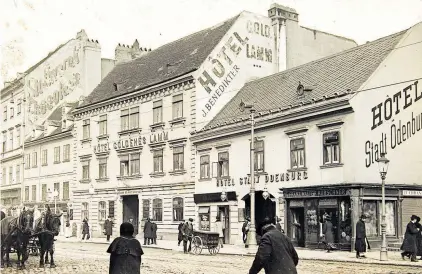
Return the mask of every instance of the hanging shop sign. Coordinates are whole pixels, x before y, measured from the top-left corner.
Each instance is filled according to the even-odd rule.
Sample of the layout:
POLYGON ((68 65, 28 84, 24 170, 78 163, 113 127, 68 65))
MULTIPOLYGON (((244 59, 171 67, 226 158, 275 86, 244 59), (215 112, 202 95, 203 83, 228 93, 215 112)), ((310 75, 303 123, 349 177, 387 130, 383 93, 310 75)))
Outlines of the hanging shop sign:
POLYGON ((342 188, 340 189, 327 189, 315 190, 295 191, 285 190, 284 189, 283 194, 285 198, 294 198, 313 197, 318 197, 339 196, 346 196, 350 195, 350 191, 347 189, 342 188))

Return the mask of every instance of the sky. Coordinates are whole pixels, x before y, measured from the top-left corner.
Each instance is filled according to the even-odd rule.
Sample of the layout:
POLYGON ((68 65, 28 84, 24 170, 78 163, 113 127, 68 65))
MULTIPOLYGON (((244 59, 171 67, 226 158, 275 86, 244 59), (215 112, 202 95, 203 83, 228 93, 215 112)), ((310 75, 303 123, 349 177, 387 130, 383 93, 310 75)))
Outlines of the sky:
POLYGON ((61 44, 75 37, 77 32, 84 28, 90 39, 98 40, 101 45, 103 58, 114 58, 114 49, 118 43, 132 45, 136 38, 142 47, 155 48, 202 29, 207 28, 234 16, 244 10, 265 15, 271 4, 276 3, 296 9, 299 14, 299 24, 308 27, 353 39, 360 44, 406 29, 422 21, 422 0, 269 0, 102 0, 0 0, 0 88, 4 87, 2 81, 15 78, 17 72, 23 72, 48 54, 61 44))

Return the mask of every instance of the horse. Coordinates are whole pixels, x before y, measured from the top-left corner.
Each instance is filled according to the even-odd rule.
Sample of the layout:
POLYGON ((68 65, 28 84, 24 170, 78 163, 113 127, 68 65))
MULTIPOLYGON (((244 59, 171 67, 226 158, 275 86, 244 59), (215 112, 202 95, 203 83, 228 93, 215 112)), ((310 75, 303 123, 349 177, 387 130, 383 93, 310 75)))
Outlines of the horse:
POLYGON ((27 246, 31 235, 33 224, 33 217, 34 211, 33 209, 27 210, 24 208, 17 218, 12 216, 6 217, 0 221, 2 246, 1 244, 1 266, 4 267, 4 256, 6 256, 6 261, 7 267, 11 267, 12 265, 10 262, 9 256, 10 248, 12 247, 16 250, 18 259, 17 264, 18 269, 25 269, 25 262, 28 258, 27 246))
POLYGON ((36 221, 35 231, 38 236, 39 241, 41 249, 40 252, 40 260, 39 267, 44 269, 44 265, 49 263, 48 260, 48 251, 50 254, 50 268, 54 268, 55 266, 53 254, 54 254, 54 236, 57 236, 59 234, 61 223, 60 218, 63 214, 52 214, 52 213, 47 216, 39 218, 36 221), (43 227, 42 220, 45 217, 45 224, 43 227), (44 253, 45 255, 45 262, 44 259, 44 253))

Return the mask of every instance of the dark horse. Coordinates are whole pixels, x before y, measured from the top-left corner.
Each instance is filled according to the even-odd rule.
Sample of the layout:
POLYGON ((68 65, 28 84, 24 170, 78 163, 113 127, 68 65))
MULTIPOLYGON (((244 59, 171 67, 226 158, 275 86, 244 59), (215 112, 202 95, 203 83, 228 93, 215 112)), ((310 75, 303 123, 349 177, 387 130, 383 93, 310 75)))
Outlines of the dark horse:
POLYGON ((50 254, 50 268, 54 268, 55 266, 53 254, 54 254, 54 237, 58 235, 60 230, 61 223, 60 218, 63 215, 53 214, 51 213, 47 215, 40 218, 36 220, 35 235, 37 233, 41 249, 40 254, 40 262, 39 267, 42 268, 44 267, 44 264, 48 264, 48 251, 50 254), (44 217, 45 224, 42 223, 44 217), (44 253, 45 255, 45 262, 44 259, 44 253))
POLYGON ((6 256, 6 263, 9 268, 13 265, 10 262, 9 256, 10 248, 13 247, 16 251, 18 259, 17 264, 18 269, 25 269, 25 262, 28 258, 27 246, 30 238, 33 225, 33 220, 34 210, 25 210, 25 207, 18 217, 6 217, 0 221, 1 233, 1 238, 2 242, 1 249, 1 266, 4 267, 4 256, 6 256))

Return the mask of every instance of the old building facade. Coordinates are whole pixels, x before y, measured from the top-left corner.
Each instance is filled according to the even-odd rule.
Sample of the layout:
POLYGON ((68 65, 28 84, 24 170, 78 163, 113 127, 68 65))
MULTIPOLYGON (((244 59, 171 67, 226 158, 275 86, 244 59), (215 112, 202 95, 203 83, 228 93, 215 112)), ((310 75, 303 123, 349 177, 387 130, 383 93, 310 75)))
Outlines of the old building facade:
MULTIPOLYGON (((166 239, 177 238, 177 227, 181 220, 196 216, 193 196, 195 183, 194 176, 195 151, 191 146, 188 133, 195 129, 200 129, 234 96, 245 82, 253 78, 266 76, 278 70, 280 65, 276 59, 276 37, 279 38, 280 31, 275 32, 270 18, 246 12, 213 27, 193 34, 149 52, 135 60, 119 64, 75 111, 78 159, 77 173, 79 189, 74 191, 75 203, 75 219, 88 218, 96 236, 102 235, 102 226, 104 218, 111 214, 118 222, 131 221, 142 238, 144 220, 149 217, 158 224, 158 234, 166 239)), ((352 40, 321 33, 320 45, 326 43, 328 47, 315 47, 315 56, 302 57, 307 60, 355 46, 352 40), (331 38, 339 44, 331 43, 331 38)), ((291 24, 297 24, 297 13, 285 9, 284 16, 296 16, 291 24)), ((282 60, 286 64, 286 57, 277 56, 278 60, 282 60)), ((296 54, 292 48, 287 56, 296 54)))
POLYGON ((421 54, 421 45, 416 43, 421 36, 422 24, 418 24, 410 29, 334 55, 248 83, 203 130, 195 131, 191 139, 197 151, 195 195, 197 225, 206 230, 212 229, 216 216, 222 216, 226 226, 225 239, 231 243, 242 243, 241 228, 246 216, 250 216, 250 113, 238 110, 241 101, 254 105, 256 112, 254 158, 256 189, 256 221, 259 227, 265 217, 273 219, 277 216, 281 218, 286 232, 298 246, 316 247, 320 241, 322 215, 327 214, 331 215, 335 229, 335 241, 339 248, 349 250, 354 247, 355 225, 361 213, 368 213, 367 236, 374 247, 380 244, 381 180, 376 161, 383 150, 390 162, 386 180, 386 205, 387 235, 389 243, 393 244, 401 241, 411 214, 418 214, 422 201, 422 177, 420 155, 422 149, 420 145, 422 121, 422 95, 419 82, 422 77, 421 54))

